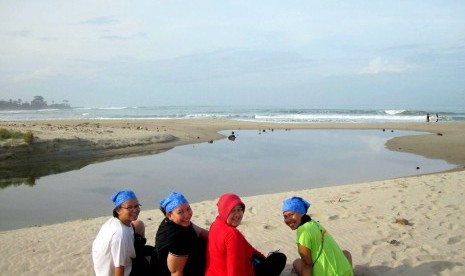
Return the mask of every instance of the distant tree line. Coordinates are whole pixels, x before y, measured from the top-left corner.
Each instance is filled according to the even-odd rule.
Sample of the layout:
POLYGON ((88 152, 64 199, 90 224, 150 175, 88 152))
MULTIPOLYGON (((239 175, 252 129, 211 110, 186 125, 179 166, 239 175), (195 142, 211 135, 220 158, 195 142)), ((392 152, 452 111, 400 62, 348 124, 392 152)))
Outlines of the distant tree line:
POLYGON ((71 108, 68 101, 64 99, 62 103, 54 103, 52 100, 52 104, 48 104, 42 96, 34 96, 33 100, 29 103, 21 100, 21 99, 14 100, 10 99, 8 101, 0 100, 0 110, 28 110, 49 109, 66 109, 71 108))

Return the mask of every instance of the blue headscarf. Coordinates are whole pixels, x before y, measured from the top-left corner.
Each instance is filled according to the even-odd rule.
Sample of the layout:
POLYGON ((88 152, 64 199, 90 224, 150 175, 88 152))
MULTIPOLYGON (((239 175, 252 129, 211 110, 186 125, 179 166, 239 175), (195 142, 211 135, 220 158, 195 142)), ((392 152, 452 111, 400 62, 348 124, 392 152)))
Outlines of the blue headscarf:
POLYGON ((289 211, 290 211, 302 214, 306 214, 309 207, 310 207, 310 203, 300 197, 292 197, 283 201, 283 206, 282 211, 283 213, 289 211))
POLYGON ((112 200, 117 208, 119 206, 123 203, 128 200, 134 199, 138 199, 137 198, 134 192, 130 190, 124 190, 118 192, 112 196, 112 200))
POLYGON ((164 211, 168 213, 173 211, 174 209, 183 204, 189 201, 181 194, 176 192, 171 192, 168 196, 161 200, 160 201, 160 206, 164 211))

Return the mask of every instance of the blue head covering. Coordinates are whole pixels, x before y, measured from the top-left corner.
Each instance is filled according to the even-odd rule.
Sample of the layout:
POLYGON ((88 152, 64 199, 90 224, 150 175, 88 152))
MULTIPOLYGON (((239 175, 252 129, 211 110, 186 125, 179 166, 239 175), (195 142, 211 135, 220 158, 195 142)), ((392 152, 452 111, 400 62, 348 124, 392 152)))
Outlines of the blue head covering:
POLYGON ((283 206, 282 211, 283 213, 289 211, 290 211, 302 214, 306 214, 309 207, 310 207, 310 203, 300 197, 292 197, 283 201, 283 206))
POLYGON ((160 206, 164 211, 168 213, 173 211, 174 209, 183 204, 189 201, 181 194, 176 192, 171 192, 168 196, 161 200, 160 201, 160 206))
POLYGON ((128 200, 134 199, 138 199, 137 198, 134 192, 130 190, 124 190, 118 192, 112 196, 112 201, 114 202, 115 206, 119 206, 123 203, 128 200))

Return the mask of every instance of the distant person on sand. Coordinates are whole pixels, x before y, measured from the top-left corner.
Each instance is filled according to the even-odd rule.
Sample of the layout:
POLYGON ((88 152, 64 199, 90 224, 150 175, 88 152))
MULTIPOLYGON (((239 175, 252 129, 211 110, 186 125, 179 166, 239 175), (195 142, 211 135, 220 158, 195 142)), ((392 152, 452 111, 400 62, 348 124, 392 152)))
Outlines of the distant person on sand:
MULTIPOLYGON (((97 276, 104 275, 112 275, 125 276, 130 275, 133 267, 132 259, 136 257, 136 252, 134 244, 134 229, 131 222, 137 221, 141 206, 134 192, 129 190, 119 191, 119 192, 112 196, 112 200, 115 206, 113 213, 113 217, 106 221, 100 230, 92 245, 92 255, 95 272, 97 276)), ((141 231, 143 230, 139 225, 138 229, 141 231)))
POLYGON ((286 264, 286 256, 279 252, 273 252, 265 256, 251 245, 237 228, 241 224, 245 209, 245 205, 237 195, 229 193, 222 195, 217 203, 218 211, 218 215, 210 228, 208 240, 207 265, 206 276, 258 276, 263 275, 269 276, 280 275, 286 264))
POLYGON ((430 115, 431 114, 427 113, 426 118, 426 122, 430 122, 430 115))
POLYGON ((317 222, 310 217, 307 213, 310 203, 299 197, 292 197, 284 201, 282 210, 285 224, 289 226, 292 230, 297 230, 297 236, 296 241, 300 258, 293 261, 293 272, 300 276, 305 275, 336 275, 351 276, 353 275, 351 254, 347 251, 343 251, 329 233, 317 222))
POLYGON ((206 253, 206 247, 208 231, 198 226, 191 222, 193 212, 186 198, 180 193, 173 192, 160 201, 160 208, 165 216, 157 230, 155 244, 155 254, 152 258, 152 268, 154 271, 154 275, 160 275, 164 276, 173 275, 182 275, 186 276, 193 275, 203 276, 205 271, 206 253))
POLYGON ((436 122, 438 122, 439 118, 438 114, 434 115, 436 116, 436 122))

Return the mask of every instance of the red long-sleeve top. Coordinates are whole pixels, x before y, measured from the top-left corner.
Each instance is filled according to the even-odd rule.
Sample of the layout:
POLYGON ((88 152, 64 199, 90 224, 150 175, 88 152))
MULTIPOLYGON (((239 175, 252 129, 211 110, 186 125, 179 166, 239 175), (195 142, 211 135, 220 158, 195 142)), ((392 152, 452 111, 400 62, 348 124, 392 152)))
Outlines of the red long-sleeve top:
POLYGON ((265 256, 253 247, 245 238, 240 231, 226 223, 227 218, 230 212, 236 205, 241 204, 245 207, 241 200, 235 194, 231 194, 222 197, 218 203, 218 208, 219 214, 213 223, 210 228, 208 239, 207 262, 206 276, 254 276, 254 270, 251 260, 255 255, 264 260, 265 256))

